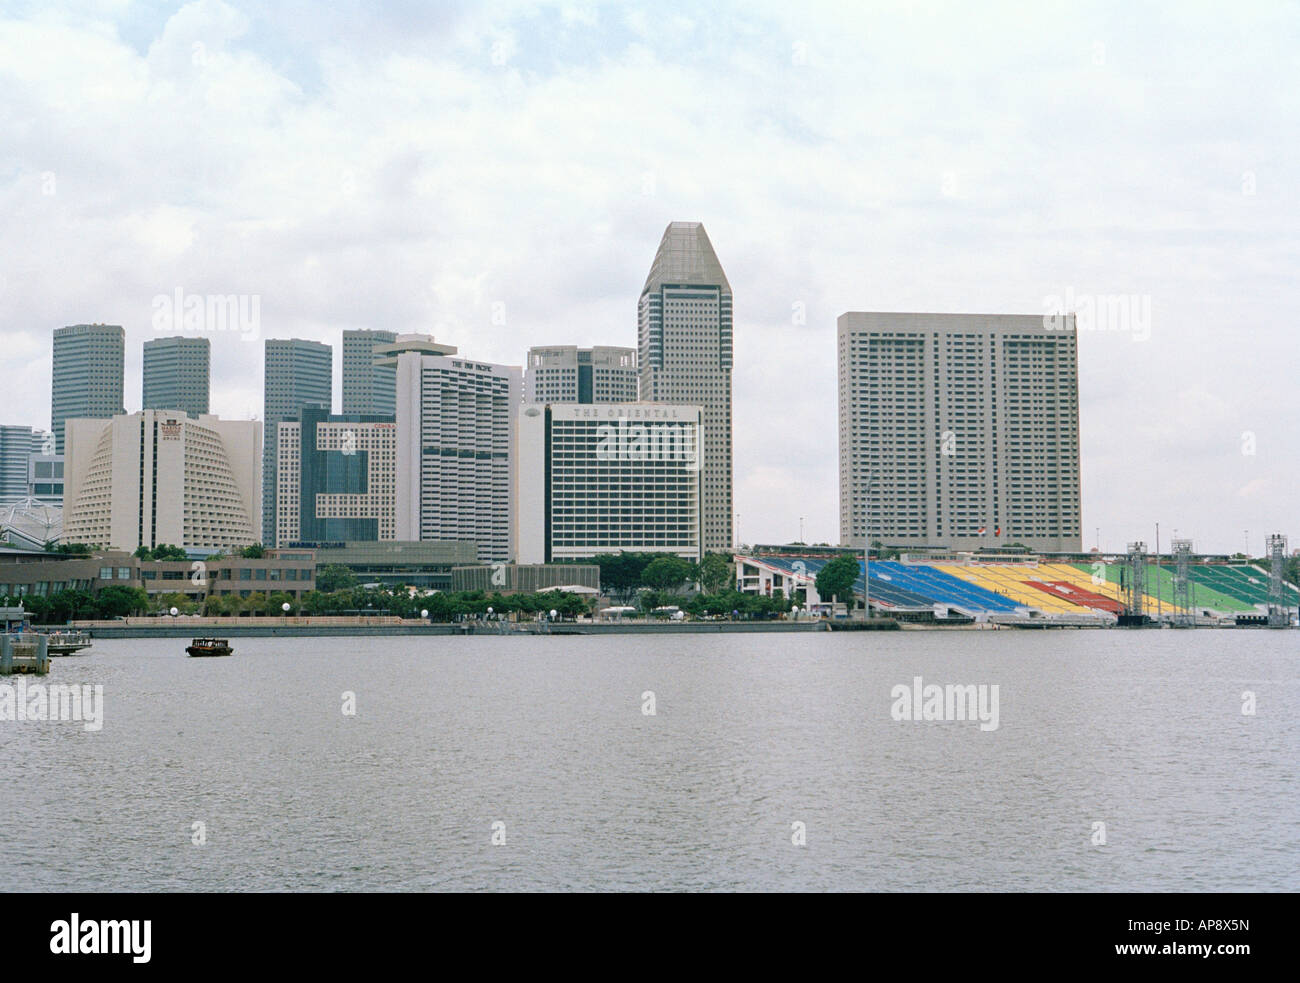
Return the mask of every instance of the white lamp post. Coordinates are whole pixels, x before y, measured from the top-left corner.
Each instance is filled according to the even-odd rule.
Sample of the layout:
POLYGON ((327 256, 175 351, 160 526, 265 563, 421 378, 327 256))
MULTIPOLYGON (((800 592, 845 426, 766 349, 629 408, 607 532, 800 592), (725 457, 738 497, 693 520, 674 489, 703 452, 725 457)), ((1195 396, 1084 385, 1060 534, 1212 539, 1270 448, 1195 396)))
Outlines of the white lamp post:
POLYGON ((867 478, 866 489, 864 495, 864 621, 870 621, 869 555, 870 551, 870 505, 869 496, 871 488, 877 475, 873 472, 867 478))

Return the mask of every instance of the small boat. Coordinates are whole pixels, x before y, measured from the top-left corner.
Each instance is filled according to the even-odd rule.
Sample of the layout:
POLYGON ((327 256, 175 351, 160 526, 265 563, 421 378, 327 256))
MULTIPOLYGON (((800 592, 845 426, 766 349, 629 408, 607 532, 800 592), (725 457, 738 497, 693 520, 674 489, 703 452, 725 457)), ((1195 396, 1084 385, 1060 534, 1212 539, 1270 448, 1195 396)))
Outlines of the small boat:
POLYGON ((227 656, 231 655, 233 651, 227 639, 213 638, 195 638, 186 650, 190 657, 204 657, 227 656))

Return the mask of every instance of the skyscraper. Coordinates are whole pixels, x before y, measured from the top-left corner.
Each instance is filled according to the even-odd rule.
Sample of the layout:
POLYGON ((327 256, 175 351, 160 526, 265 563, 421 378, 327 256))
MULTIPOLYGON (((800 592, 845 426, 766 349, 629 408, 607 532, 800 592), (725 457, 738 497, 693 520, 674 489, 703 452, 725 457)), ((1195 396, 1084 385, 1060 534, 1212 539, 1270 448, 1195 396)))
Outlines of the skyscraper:
POLYGON ((456 347, 437 343, 428 335, 403 335, 382 350, 397 372, 397 540, 474 541, 480 563, 509 560, 512 543, 512 503, 514 483, 514 431, 522 388, 521 367, 484 363, 458 356, 456 347))
POLYGON ((27 497, 29 489, 29 464, 31 457, 42 452, 41 442, 44 435, 34 431, 31 427, 16 425, 0 425, 0 504, 9 504, 27 497))
POLYGON ((730 287, 702 223, 673 222, 666 228, 640 297, 638 309, 638 357, 641 401, 695 405, 703 407, 703 466, 701 475, 704 549, 721 551, 730 550, 733 540, 732 367, 733 363, 732 296, 730 287))
POLYGON ((583 350, 575 346, 532 347, 528 353, 524 381, 525 401, 532 403, 623 403, 637 401, 638 385, 635 349, 601 346, 583 350))
POLYGON ((397 337, 396 333, 382 330, 347 329, 342 332, 342 413, 347 414, 367 414, 392 415, 395 411, 395 368, 389 365, 375 365, 376 350, 384 345, 393 343, 397 337))
POLYGON ((125 332, 121 326, 102 324, 82 324, 55 329, 53 333, 52 390, 51 415, 57 455, 64 453, 64 421, 70 418, 86 418, 101 419, 124 413, 123 389, 125 332))
POLYGON ((1072 314, 1051 325, 1038 315, 847 313, 838 318, 840 537, 842 544, 861 547, 866 538, 892 546, 930 546, 968 550, 1019 543, 1041 551, 1081 551, 1081 533, 1076 326, 1072 314))
POLYGON ((319 342, 297 339, 266 339, 265 346, 263 455, 262 460, 262 529, 265 545, 275 545, 277 529, 276 485, 277 479, 278 423, 288 420, 297 420, 302 409, 314 406, 330 410, 332 403, 332 348, 319 342))
POLYGON ((210 343, 207 338, 175 336, 147 340, 143 346, 143 366, 142 409, 179 410, 195 416, 207 414, 209 410, 210 390, 210 343))

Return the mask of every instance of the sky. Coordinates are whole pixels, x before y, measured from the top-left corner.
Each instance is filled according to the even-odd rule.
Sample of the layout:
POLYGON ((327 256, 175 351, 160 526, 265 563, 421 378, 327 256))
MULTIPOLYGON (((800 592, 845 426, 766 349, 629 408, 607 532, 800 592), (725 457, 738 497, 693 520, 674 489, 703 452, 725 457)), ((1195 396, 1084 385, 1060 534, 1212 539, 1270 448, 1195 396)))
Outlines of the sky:
POLYGON ((1058 307, 1104 312, 1079 326, 1084 547, 1119 551, 1128 540, 1191 537, 1199 551, 1263 551, 1265 534, 1281 531, 1300 547, 1296 312, 1300 309, 1300 3, 988 3, 307 3, 104 3, 7 2, 0 6, 0 326, 4 371, 0 423, 49 427, 51 330, 66 324, 106 321, 126 328, 126 410, 140 408, 141 343, 183 330, 162 298, 236 296, 259 315, 251 326, 207 320, 196 330, 212 340, 212 412, 236 419, 261 415, 262 340, 297 336, 334 344, 336 407, 343 328, 431 333, 475 359, 521 365, 530 345, 636 345, 636 301, 666 224, 703 221, 735 292, 735 505, 744 542, 793 542, 838 542, 835 322, 845 310, 1045 314, 1058 307))

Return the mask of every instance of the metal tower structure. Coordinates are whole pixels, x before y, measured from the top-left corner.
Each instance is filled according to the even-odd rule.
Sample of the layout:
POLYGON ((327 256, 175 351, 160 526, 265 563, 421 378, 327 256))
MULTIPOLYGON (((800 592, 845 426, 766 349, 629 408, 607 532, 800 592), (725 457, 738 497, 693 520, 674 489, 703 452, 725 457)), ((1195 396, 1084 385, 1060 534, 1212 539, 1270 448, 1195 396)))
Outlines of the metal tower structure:
POLYGON ((1129 618, 1143 620, 1146 613, 1145 608, 1147 561, 1147 550, 1145 542, 1140 541, 1127 544, 1127 569, 1123 584, 1124 592, 1125 613, 1129 618))
POLYGON ((1285 559, 1287 546, 1287 537, 1275 534, 1266 538, 1270 563, 1270 572, 1268 614, 1268 627, 1288 627, 1290 622, 1289 605, 1284 580, 1285 559))
POLYGON ((1195 613, 1194 586, 1190 578, 1190 561, 1194 543, 1188 539, 1173 539, 1172 546, 1175 569, 1173 580, 1173 623, 1176 627, 1195 628, 1195 613))

